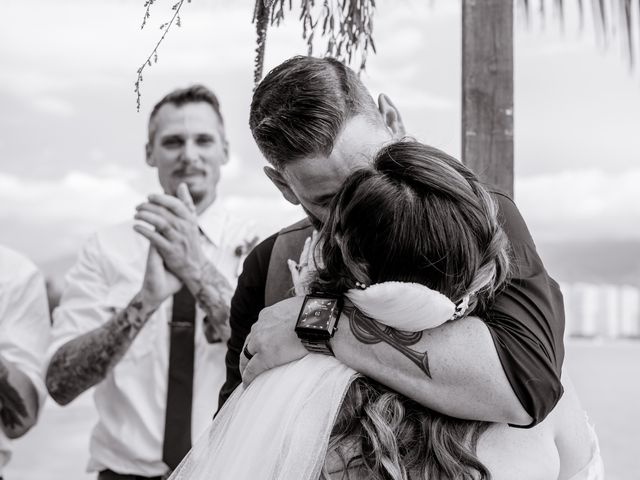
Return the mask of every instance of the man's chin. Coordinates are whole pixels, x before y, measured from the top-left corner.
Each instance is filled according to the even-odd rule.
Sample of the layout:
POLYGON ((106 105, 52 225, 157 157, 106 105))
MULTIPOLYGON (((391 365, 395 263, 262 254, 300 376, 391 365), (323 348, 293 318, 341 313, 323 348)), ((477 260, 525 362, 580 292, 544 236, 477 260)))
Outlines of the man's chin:
MULTIPOLYGON (((187 187, 194 204, 198 205, 210 195, 209 189, 202 185, 202 182, 193 182, 186 180, 182 180, 178 185, 183 182, 187 187)), ((176 186, 174 192, 174 196, 176 196, 177 188, 177 184, 176 186)))

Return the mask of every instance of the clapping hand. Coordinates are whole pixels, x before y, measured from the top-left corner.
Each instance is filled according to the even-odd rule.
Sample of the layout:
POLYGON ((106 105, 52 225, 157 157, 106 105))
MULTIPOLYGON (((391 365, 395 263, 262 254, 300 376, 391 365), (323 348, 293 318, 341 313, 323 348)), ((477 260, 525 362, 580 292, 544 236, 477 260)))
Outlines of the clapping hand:
POLYGON ((149 240, 152 248, 156 250, 163 261, 166 268, 182 282, 190 286, 197 284, 207 261, 203 251, 194 203, 185 184, 179 184, 177 191, 177 198, 166 194, 153 194, 148 197, 148 201, 138 206, 134 219, 145 222, 153 228, 143 225, 135 225, 133 229, 149 240))

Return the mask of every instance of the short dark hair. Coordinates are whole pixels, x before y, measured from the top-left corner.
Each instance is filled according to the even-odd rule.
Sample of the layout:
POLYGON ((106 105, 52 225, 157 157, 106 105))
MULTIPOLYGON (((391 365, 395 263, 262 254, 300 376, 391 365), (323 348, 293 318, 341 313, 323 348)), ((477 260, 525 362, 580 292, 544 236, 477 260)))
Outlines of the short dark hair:
POLYGON ((334 143, 346 120, 360 114, 368 114, 377 111, 375 102, 355 73, 342 63, 332 58, 322 58, 295 56, 271 70, 255 90, 252 101, 249 122, 254 139, 267 160, 278 169, 286 163, 312 155, 328 156, 333 149, 334 143))
POLYGON ((220 105, 217 96, 208 88, 200 84, 195 84, 188 87, 174 90, 163 97, 153 108, 149 117, 149 143, 153 143, 153 137, 155 132, 152 128, 152 122, 157 115, 161 107, 167 104, 171 104, 180 107, 186 104, 202 102, 209 104, 218 116, 222 125, 224 125, 224 120, 220 110, 220 105))

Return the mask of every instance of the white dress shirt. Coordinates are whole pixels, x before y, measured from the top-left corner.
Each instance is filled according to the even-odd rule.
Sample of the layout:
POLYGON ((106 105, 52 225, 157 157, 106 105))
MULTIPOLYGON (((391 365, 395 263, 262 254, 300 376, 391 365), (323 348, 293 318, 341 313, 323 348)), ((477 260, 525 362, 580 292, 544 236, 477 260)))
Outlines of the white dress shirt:
MULTIPOLYGON (((10 362, 30 379, 38 394, 39 406, 41 408, 46 396, 46 390, 43 379, 43 369, 46 349, 49 341, 50 323, 46 291, 42 275, 30 261, 10 249, 0 246, 0 356, 5 360, 10 362)), ((10 459, 9 440, 0 428, 0 477, 4 467, 10 459)))
MULTIPOLYGON (((168 469, 162 460, 168 378, 170 335, 168 323, 171 319, 172 298, 168 298, 150 318, 119 363, 95 389, 94 398, 99 418, 91 436, 89 471, 112 470, 119 473, 152 476, 162 475, 168 469)), ((115 310, 124 309, 142 286, 149 244, 145 238, 135 232, 132 220, 97 233, 87 242, 66 278, 67 284, 59 306, 54 313, 53 340, 49 350, 49 357, 65 343, 100 326, 111 319, 115 310)), ((210 423, 217 406, 219 391, 225 379, 226 343, 208 344, 203 331, 204 312, 198 307, 196 317, 192 420, 192 441, 196 439, 210 423)), ((239 252, 254 238, 253 229, 245 223, 231 217, 216 201, 198 219, 202 231, 206 255, 235 289, 243 255, 239 252)))

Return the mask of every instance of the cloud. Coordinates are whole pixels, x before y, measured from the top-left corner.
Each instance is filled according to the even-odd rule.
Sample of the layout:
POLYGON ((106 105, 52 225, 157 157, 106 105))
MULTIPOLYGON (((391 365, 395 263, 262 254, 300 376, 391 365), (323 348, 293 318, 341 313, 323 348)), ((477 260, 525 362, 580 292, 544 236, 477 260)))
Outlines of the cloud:
POLYGON ((96 176, 77 171, 71 171, 58 180, 41 180, 21 178, 16 176, 0 173, 0 219, 4 227, 0 241, 23 251, 37 260, 44 260, 68 253, 78 247, 82 239, 97 229, 109 224, 125 220, 132 217, 135 205, 142 200, 143 196, 129 185, 128 181, 114 176, 96 176))
POLYGON ((36 97, 33 101, 33 106, 42 113, 50 114, 54 116, 63 117, 70 117, 74 114, 75 110, 72 104, 64 99, 48 95, 46 96, 36 97))
MULTIPOLYGON (((100 228, 132 218, 135 205, 143 201, 149 189, 158 191, 157 179, 150 177, 142 178, 138 170, 125 168, 116 164, 106 163, 95 173, 91 174, 77 170, 71 171, 57 179, 41 179, 27 178, 0 172, 0 221, 3 225, 0 235, 0 242, 22 251, 39 263, 76 252, 86 237, 100 228)), ((223 178, 219 188, 221 201, 233 215, 254 223, 258 233, 262 239, 305 216, 301 209, 286 202, 274 186, 270 184, 259 169, 248 168, 241 158, 233 154, 230 163, 223 169, 223 178)), ((97 149, 92 155, 101 157, 102 153, 97 149)))
POLYGON ((578 170, 565 171, 558 174, 539 175, 516 179, 516 201, 536 240, 555 241, 578 241, 599 239, 640 240, 640 177, 640 168, 633 168, 622 172, 610 173, 600 169, 578 170))
POLYGON ((246 219, 252 222, 255 226, 258 235, 262 239, 295 222, 303 218, 305 214, 299 206, 295 206, 285 201, 280 195, 274 194, 260 196, 254 196, 232 195, 223 197, 222 200, 224 205, 231 213, 236 215, 240 218, 246 219))
POLYGON ((11 216, 16 210, 22 208, 35 219, 46 221, 55 221, 61 218, 75 218, 85 220, 99 218, 98 223, 121 220, 125 211, 130 215, 129 207, 142 197, 127 182, 115 177, 100 177, 72 170, 59 180, 30 180, 0 173, 0 216, 11 216), (104 208, 106 204, 110 208, 104 208))
POLYGON ((440 111, 452 111, 459 108, 459 104, 450 98, 433 94, 422 89, 413 88, 398 90, 394 95, 393 101, 400 105, 403 105, 403 109, 421 110, 428 113, 433 110, 440 111))

